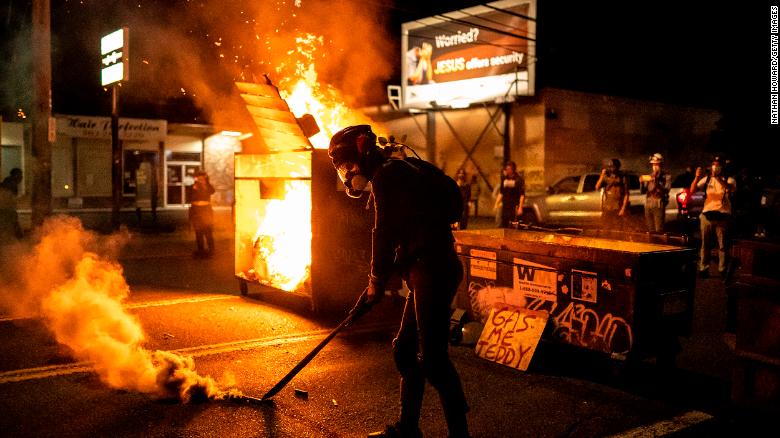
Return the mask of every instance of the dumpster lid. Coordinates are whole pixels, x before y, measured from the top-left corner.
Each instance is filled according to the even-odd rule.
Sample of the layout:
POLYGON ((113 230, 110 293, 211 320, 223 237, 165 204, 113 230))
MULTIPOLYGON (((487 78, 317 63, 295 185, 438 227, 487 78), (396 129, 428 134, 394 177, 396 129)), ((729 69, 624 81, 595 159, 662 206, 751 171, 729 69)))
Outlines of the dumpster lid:
POLYGON ((479 230, 466 230, 453 232, 457 243, 500 249, 507 247, 507 243, 516 242, 531 242, 535 243, 587 248, 636 254, 653 252, 680 251, 684 249, 677 246, 642 242, 633 242, 594 237, 576 236, 568 234, 534 231, 526 231, 510 229, 483 229, 479 230))

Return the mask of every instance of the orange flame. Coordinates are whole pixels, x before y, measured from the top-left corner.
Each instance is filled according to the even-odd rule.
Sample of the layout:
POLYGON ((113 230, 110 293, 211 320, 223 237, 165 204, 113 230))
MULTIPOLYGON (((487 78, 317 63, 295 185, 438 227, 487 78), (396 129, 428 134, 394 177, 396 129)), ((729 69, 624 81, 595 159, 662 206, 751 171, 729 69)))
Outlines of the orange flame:
POLYGON ((285 186, 286 195, 283 200, 271 200, 267 203, 264 216, 258 218, 259 225, 252 244, 257 249, 253 263, 255 272, 264 283, 286 291, 295 291, 301 289, 309 278, 311 262, 311 193, 310 184, 305 181, 286 181, 285 186))
POLYGON ((290 109, 296 117, 300 117, 307 113, 312 115, 320 128, 320 132, 309 139, 315 148, 327 148, 332 135, 340 130, 349 126, 361 124, 371 124, 372 122, 368 117, 347 105, 340 92, 331 86, 318 81, 318 75, 313 59, 312 53, 322 46, 322 37, 317 37, 311 34, 296 38, 297 45, 296 74, 299 78, 295 80, 282 81, 280 94, 287 102, 290 109))

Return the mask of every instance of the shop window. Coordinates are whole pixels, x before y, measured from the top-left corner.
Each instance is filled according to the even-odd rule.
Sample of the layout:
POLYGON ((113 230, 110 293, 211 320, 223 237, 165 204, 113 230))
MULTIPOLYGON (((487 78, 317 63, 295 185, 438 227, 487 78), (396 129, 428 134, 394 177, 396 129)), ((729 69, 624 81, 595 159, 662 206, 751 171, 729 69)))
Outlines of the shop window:
POLYGON ((125 150, 123 164, 124 168, 123 173, 123 195, 136 195, 138 190, 138 185, 151 184, 150 178, 154 175, 146 175, 146 171, 139 174, 139 169, 143 163, 149 163, 153 173, 156 168, 157 153, 152 151, 136 150, 125 150))

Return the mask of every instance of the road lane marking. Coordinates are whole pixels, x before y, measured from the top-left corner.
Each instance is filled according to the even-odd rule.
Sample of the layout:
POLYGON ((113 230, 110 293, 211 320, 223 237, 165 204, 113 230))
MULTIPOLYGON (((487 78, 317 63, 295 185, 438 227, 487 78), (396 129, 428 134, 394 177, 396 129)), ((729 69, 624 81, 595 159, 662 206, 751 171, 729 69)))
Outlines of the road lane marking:
POLYGON ((655 423, 639 427, 608 437, 609 438, 632 438, 659 437, 674 433, 703 422, 712 419, 712 415, 699 411, 691 411, 682 415, 669 419, 659 421, 655 423))
MULTIPOLYGON (((329 328, 285 335, 278 335, 252 339, 182 348, 167 351, 195 358, 204 356, 222 354, 238 351, 246 351, 266 347, 291 344, 324 338, 331 332, 333 328, 329 328)), ((38 367, 0 372, 0 384, 55 377, 73 374, 94 372, 90 362, 85 361, 66 364, 38 367)), ((345 333, 354 334, 367 333, 396 328, 398 324, 374 323, 354 328, 345 333)))
MULTIPOLYGON (((196 303, 221 300, 239 300, 243 298, 233 295, 207 295, 209 296, 204 296, 181 298, 145 302, 129 304, 122 306, 126 309, 134 309, 164 306, 191 303, 196 303)), ((6 317, 0 317, 0 323, 18 320, 31 319, 35 319, 39 316, 34 316, 26 315, 28 316, 6 317)))

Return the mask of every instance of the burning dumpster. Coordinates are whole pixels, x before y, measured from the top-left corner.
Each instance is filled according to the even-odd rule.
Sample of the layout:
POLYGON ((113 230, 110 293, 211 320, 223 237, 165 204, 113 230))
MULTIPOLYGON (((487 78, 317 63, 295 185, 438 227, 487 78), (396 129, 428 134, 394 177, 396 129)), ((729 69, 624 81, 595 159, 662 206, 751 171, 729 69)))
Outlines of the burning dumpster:
POLYGON ((260 145, 247 148, 235 155, 235 272, 243 294, 247 294, 251 284, 260 287, 262 292, 290 294, 309 301, 315 311, 339 312, 352 306, 367 282, 370 257, 370 235, 373 222, 373 210, 365 210, 365 200, 352 199, 339 192, 343 190, 326 150, 313 147, 302 127, 311 134, 311 121, 295 118, 273 84, 237 83, 260 134, 260 145))
POLYGON ((456 231, 456 246, 467 273, 454 302, 456 306, 467 310, 472 319, 484 321, 494 305, 509 305, 549 313, 548 325, 542 339, 552 340, 606 353, 618 358, 676 355, 678 344, 677 336, 690 334, 696 271, 694 249, 653 243, 633 242, 542 232, 507 229, 456 231))

